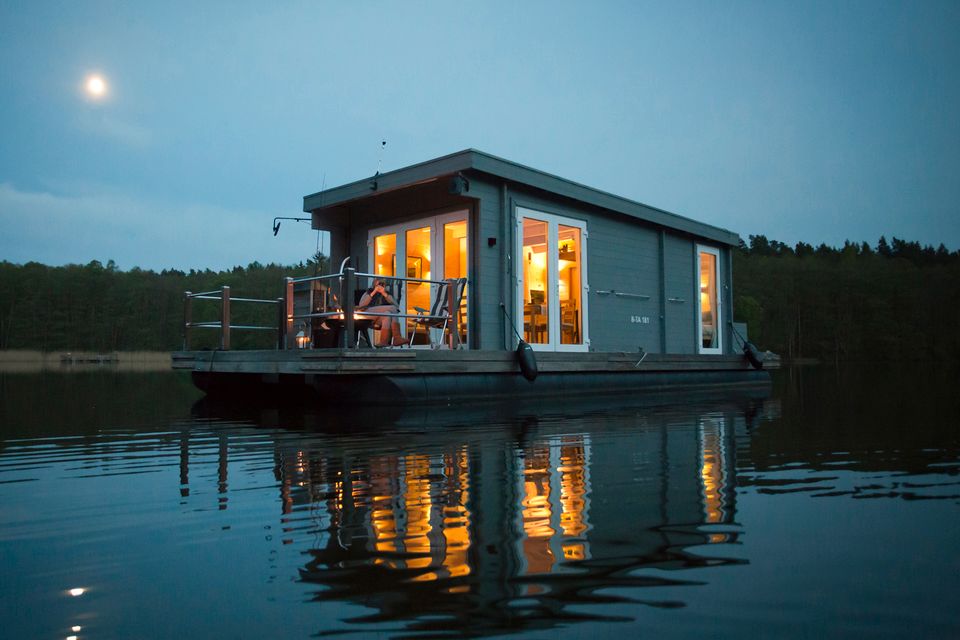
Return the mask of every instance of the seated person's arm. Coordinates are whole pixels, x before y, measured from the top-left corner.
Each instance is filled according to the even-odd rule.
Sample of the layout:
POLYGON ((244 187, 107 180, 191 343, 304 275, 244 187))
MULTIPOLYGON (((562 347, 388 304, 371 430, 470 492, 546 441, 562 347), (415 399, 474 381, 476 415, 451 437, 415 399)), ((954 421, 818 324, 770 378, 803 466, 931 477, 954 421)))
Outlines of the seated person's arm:
POLYGON ((370 303, 372 298, 370 290, 367 290, 362 296, 357 304, 357 308, 366 308, 370 303))

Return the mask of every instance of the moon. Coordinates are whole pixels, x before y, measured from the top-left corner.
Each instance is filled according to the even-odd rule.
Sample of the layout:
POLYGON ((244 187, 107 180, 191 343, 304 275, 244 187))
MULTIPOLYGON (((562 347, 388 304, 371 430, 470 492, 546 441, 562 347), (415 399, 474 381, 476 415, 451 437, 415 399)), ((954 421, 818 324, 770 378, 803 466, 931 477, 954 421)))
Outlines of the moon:
POLYGON ((107 83, 103 76, 99 74, 90 74, 86 79, 84 83, 84 87, 87 94, 91 99, 98 100, 103 98, 106 96, 108 89, 107 83))

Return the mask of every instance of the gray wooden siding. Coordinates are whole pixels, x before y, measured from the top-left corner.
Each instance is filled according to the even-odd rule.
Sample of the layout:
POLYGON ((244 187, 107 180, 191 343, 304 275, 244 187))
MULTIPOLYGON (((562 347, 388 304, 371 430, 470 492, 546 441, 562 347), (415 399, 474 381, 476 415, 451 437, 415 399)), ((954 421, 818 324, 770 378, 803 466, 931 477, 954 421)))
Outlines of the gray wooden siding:
POLYGON ((667 233, 664 242, 665 292, 666 299, 665 316, 666 353, 696 353, 696 326, 695 321, 696 305, 695 272, 696 266, 695 243, 692 239, 680 237, 667 233))
POLYGON ((591 351, 637 351, 641 348, 650 353, 660 352, 660 313, 659 250, 658 229, 593 207, 571 205, 529 190, 513 188, 510 193, 514 205, 586 221, 588 234, 587 244, 588 304, 589 335, 591 351))
POLYGON ((721 281, 723 285, 724 301, 722 306, 723 312, 722 322, 723 350, 725 354, 739 353, 738 342, 733 333, 732 326, 734 319, 733 311, 734 291, 732 277, 732 249, 728 247, 721 247, 721 281))
POLYGON ((641 349, 653 353, 660 352, 660 333, 659 302, 660 298, 659 265, 659 244, 657 231, 621 220, 594 216, 589 223, 588 268, 590 291, 590 335, 592 348, 598 351, 637 351, 641 349))
POLYGON ((476 219, 471 228, 473 235, 473 264, 471 268, 470 291, 471 328, 475 335, 473 343, 479 349, 499 350, 505 348, 503 316, 499 304, 506 299, 502 291, 502 275, 508 264, 504 254, 508 249, 507 244, 501 236, 501 197, 499 185, 476 178, 471 178, 469 195, 478 199, 474 209, 476 219), (487 240, 492 237, 497 239, 496 246, 490 247, 487 240))

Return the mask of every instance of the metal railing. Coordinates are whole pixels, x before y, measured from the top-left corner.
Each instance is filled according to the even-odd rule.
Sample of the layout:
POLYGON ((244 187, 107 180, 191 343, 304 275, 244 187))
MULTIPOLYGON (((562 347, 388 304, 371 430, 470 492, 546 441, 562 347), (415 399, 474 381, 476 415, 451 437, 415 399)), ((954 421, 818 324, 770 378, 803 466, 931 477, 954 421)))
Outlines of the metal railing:
MULTIPOLYGON (((230 286, 223 286, 218 290, 196 293, 185 291, 184 307, 183 350, 189 350, 191 329, 220 329, 220 350, 229 350, 231 341, 231 330, 267 330, 277 332, 281 322, 279 317, 277 325, 270 326, 254 325, 239 325, 231 324, 231 303, 274 304, 281 308, 282 299, 269 300, 238 297, 231 297, 230 286), (220 300, 220 320, 207 322, 192 322, 193 300, 220 300)), ((278 334, 278 346, 283 338, 278 334)))
MULTIPOLYGON (((353 268, 343 266, 339 274, 285 279, 284 299, 285 303, 285 325, 282 331, 285 336, 285 347, 290 348, 294 345, 297 328, 296 321, 332 319, 343 323, 339 347, 348 348, 357 346, 352 337, 356 334, 356 321, 380 317, 403 319, 413 318, 420 321, 439 320, 447 320, 449 332, 449 347, 454 350, 460 346, 459 317, 456 308, 457 302, 456 279, 436 280, 395 276, 385 276, 377 274, 358 272, 353 268), (359 280, 375 278, 402 284, 410 283, 436 285, 447 283, 447 309, 452 311, 447 315, 431 315, 426 313, 408 314, 401 310, 396 313, 373 312, 357 309, 354 296, 359 280), (331 305, 329 295, 321 307, 321 311, 302 314, 294 314, 294 290, 296 284, 315 281, 336 283, 339 291, 339 305, 331 305)), ((328 284, 326 290, 328 294, 332 290, 328 284)))
POLYGON ((285 277, 283 296, 274 300, 232 297, 228 285, 217 290, 199 293, 185 292, 184 305, 183 350, 189 350, 192 329, 220 329, 220 350, 230 350, 232 330, 276 331, 278 349, 294 349, 308 340, 298 341, 298 323, 302 330, 316 322, 333 321, 341 326, 339 348, 353 348, 359 345, 354 340, 358 321, 382 317, 401 319, 413 318, 420 322, 435 320, 446 320, 449 332, 448 345, 452 350, 461 346, 456 279, 436 280, 382 275, 358 272, 354 268, 345 266, 346 259, 339 273, 325 276, 285 277), (401 288, 406 283, 437 285, 448 284, 446 307, 450 314, 439 315, 403 313, 403 306, 395 313, 374 312, 356 308, 354 296, 359 281, 374 278, 400 283, 401 288), (273 326, 231 324, 231 307, 232 303, 277 304, 277 324, 273 326), (220 300, 220 320, 207 322, 192 322, 193 300, 220 300), (309 313, 295 313, 296 285, 310 282, 309 313), (319 306, 314 303, 313 294, 319 290, 322 296, 319 306), (319 289, 314 288, 314 282, 320 283, 319 289))

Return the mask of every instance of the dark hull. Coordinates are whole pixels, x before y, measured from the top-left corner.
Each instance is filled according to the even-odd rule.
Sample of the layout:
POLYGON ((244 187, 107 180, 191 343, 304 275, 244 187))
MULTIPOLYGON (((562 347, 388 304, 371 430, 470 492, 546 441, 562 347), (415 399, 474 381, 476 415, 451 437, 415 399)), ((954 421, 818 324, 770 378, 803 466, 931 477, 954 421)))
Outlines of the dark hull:
POLYGON ((362 404, 435 403, 448 404, 466 401, 474 402, 509 398, 530 399, 587 397, 596 395, 647 394, 684 389, 694 390, 731 389, 769 385, 769 372, 749 369, 732 371, 607 372, 542 373, 532 382, 517 373, 481 373, 382 375, 333 375, 291 374, 265 375, 256 373, 192 371, 195 386, 211 395, 220 397, 242 395, 265 396, 283 396, 334 404, 362 404))

